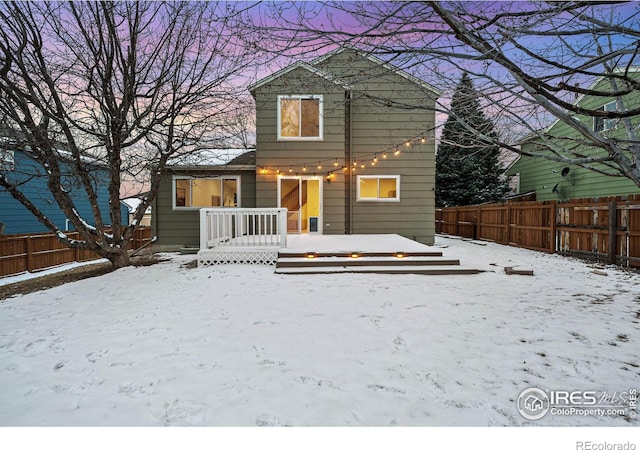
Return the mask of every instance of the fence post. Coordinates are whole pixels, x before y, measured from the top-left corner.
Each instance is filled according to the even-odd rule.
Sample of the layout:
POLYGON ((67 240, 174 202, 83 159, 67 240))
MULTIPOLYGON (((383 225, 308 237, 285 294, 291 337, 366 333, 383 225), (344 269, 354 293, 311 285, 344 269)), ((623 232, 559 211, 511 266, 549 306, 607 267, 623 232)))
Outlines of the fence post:
POLYGON ((28 273, 33 271, 33 259, 32 255, 33 249, 32 239, 31 236, 27 236, 26 239, 26 249, 27 265, 27 269, 28 273))
POLYGON ((455 236, 460 236, 459 229, 459 210, 456 208, 454 211, 455 230, 455 236))
POLYGON ((476 214, 475 234, 474 239, 481 239, 481 227, 482 207, 478 206, 476 213, 476 214))
POLYGON ((608 204, 608 247, 608 264, 615 264, 616 260, 617 248, 617 204, 614 200, 608 204))
POLYGON ((556 253, 557 249, 557 243, 556 245, 557 239, 556 235, 557 233, 557 203, 554 199, 551 204, 550 219, 550 244, 549 242, 550 253, 556 253))
POLYGON ((505 237, 506 243, 508 246, 511 242, 511 211, 512 213, 511 204, 507 203, 505 218, 506 220, 506 224, 505 237))

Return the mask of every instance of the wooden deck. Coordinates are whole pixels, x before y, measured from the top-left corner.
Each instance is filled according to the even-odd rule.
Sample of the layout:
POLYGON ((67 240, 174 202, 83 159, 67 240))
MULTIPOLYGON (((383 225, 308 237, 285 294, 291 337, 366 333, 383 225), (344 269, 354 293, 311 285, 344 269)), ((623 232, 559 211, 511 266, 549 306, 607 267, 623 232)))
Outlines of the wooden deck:
POLYGON ((200 250, 198 254, 198 266, 226 264, 262 264, 275 265, 275 272, 281 274, 365 273, 410 274, 434 275, 475 274, 482 272, 474 268, 462 266, 459 260, 446 258, 440 250, 428 246, 394 234, 384 235, 308 235, 287 235, 287 247, 278 248, 271 246, 264 247, 254 246, 240 246, 234 241, 222 243, 229 244, 200 250))
POLYGON ((433 275, 478 274, 480 270, 461 266, 460 260, 444 258, 442 251, 397 235, 322 235, 293 235, 288 238, 288 248, 279 250, 275 273, 286 274, 360 273, 411 274, 433 275))

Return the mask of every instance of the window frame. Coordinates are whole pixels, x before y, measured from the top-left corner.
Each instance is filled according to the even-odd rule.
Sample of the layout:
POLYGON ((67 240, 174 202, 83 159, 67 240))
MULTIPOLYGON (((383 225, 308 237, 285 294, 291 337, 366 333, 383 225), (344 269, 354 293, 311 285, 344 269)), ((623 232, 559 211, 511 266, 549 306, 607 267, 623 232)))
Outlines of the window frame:
MULTIPOLYGON (((323 120, 324 116, 323 111, 323 95, 317 94, 302 95, 298 94, 294 95, 277 95, 277 141, 323 141, 323 120), (283 99, 292 100, 296 100, 315 99, 319 101, 318 109, 319 135, 317 136, 281 136, 282 126, 282 108, 281 104, 283 99)), ((301 135, 302 127, 302 114, 299 110, 300 123, 298 125, 298 131, 301 135)), ((302 105, 300 101, 298 105, 302 105)))
POLYGON ((0 150, 0 170, 9 171, 15 171, 15 154, 13 150, 0 150))
MULTIPOLYGON (((619 119, 615 119, 600 117, 593 117, 593 130, 598 133, 605 132, 615 128, 619 119)), ((600 109, 604 111, 610 112, 617 111, 617 103, 615 100, 610 102, 605 103, 600 109), (609 105, 613 107, 613 109, 608 109, 609 105)))
MULTIPOLYGON (((201 176, 203 177, 188 175, 174 175, 172 178, 172 210, 177 211, 197 211, 203 208, 237 208, 241 207, 241 175, 229 175, 201 176), (225 180, 236 180, 236 196, 237 202, 236 206, 231 207, 219 206, 176 206, 176 200, 177 180, 219 180, 221 184, 225 180)), ((222 184, 221 186, 221 191, 224 195, 222 184)))
POLYGON ((379 202, 388 203, 390 202, 395 203, 400 202, 400 189, 401 175, 357 175, 356 180, 356 202, 379 202), (396 196, 393 198, 368 198, 370 197, 362 198, 361 195, 361 187, 360 189, 362 179, 378 179, 378 197, 380 194, 380 179, 386 178, 392 178, 396 180, 396 196))

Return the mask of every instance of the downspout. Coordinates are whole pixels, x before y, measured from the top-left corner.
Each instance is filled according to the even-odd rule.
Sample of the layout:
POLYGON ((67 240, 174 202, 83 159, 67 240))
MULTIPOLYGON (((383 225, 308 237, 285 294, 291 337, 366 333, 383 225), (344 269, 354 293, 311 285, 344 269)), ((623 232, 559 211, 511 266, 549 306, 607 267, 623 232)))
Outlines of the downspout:
POLYGON ((352 90, 347 90, 345 94, 345 117, 346 121, 345 126, 345 163, 346 167, 345 178, 345 234, 352 234, 353 212, 352 204, 353 192, 352 172, 353 162, 352 146, 353 142, 352 135, 352 90))

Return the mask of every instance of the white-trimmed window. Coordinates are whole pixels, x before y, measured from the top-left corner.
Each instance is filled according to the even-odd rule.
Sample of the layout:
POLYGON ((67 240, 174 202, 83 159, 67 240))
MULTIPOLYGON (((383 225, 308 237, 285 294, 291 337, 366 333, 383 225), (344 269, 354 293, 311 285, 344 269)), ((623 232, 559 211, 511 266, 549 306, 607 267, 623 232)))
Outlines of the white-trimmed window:
POLYGON ((277 136, 279 140, 323 140, 323 99, 322 95, 279 95, 277 103, 277 136))
POLYGON ((15 168, 15 162, 14 151, 10 150, 0 150, 0 170, 13 171, 15 168))
POLYGON ((194 209, 206 207, 240 207, 240 176, 201 177, 173 176, 173 209, 194 209))
MULTIPOLYGON (((593 120, 594 132, 601 132, 609 130, 615 127, 618 119, 610 119, 602 117, 594 117, 593 120)), ((616 101, 612 101, 602 106, 601 110, 608 112, 614 112, 617 110, 617 106, 616 101)))
POLYGON ((357 177, 357 201, 395 202, 400 201, 400 175, 382 175, 376 176, 362 175, 357 177))

